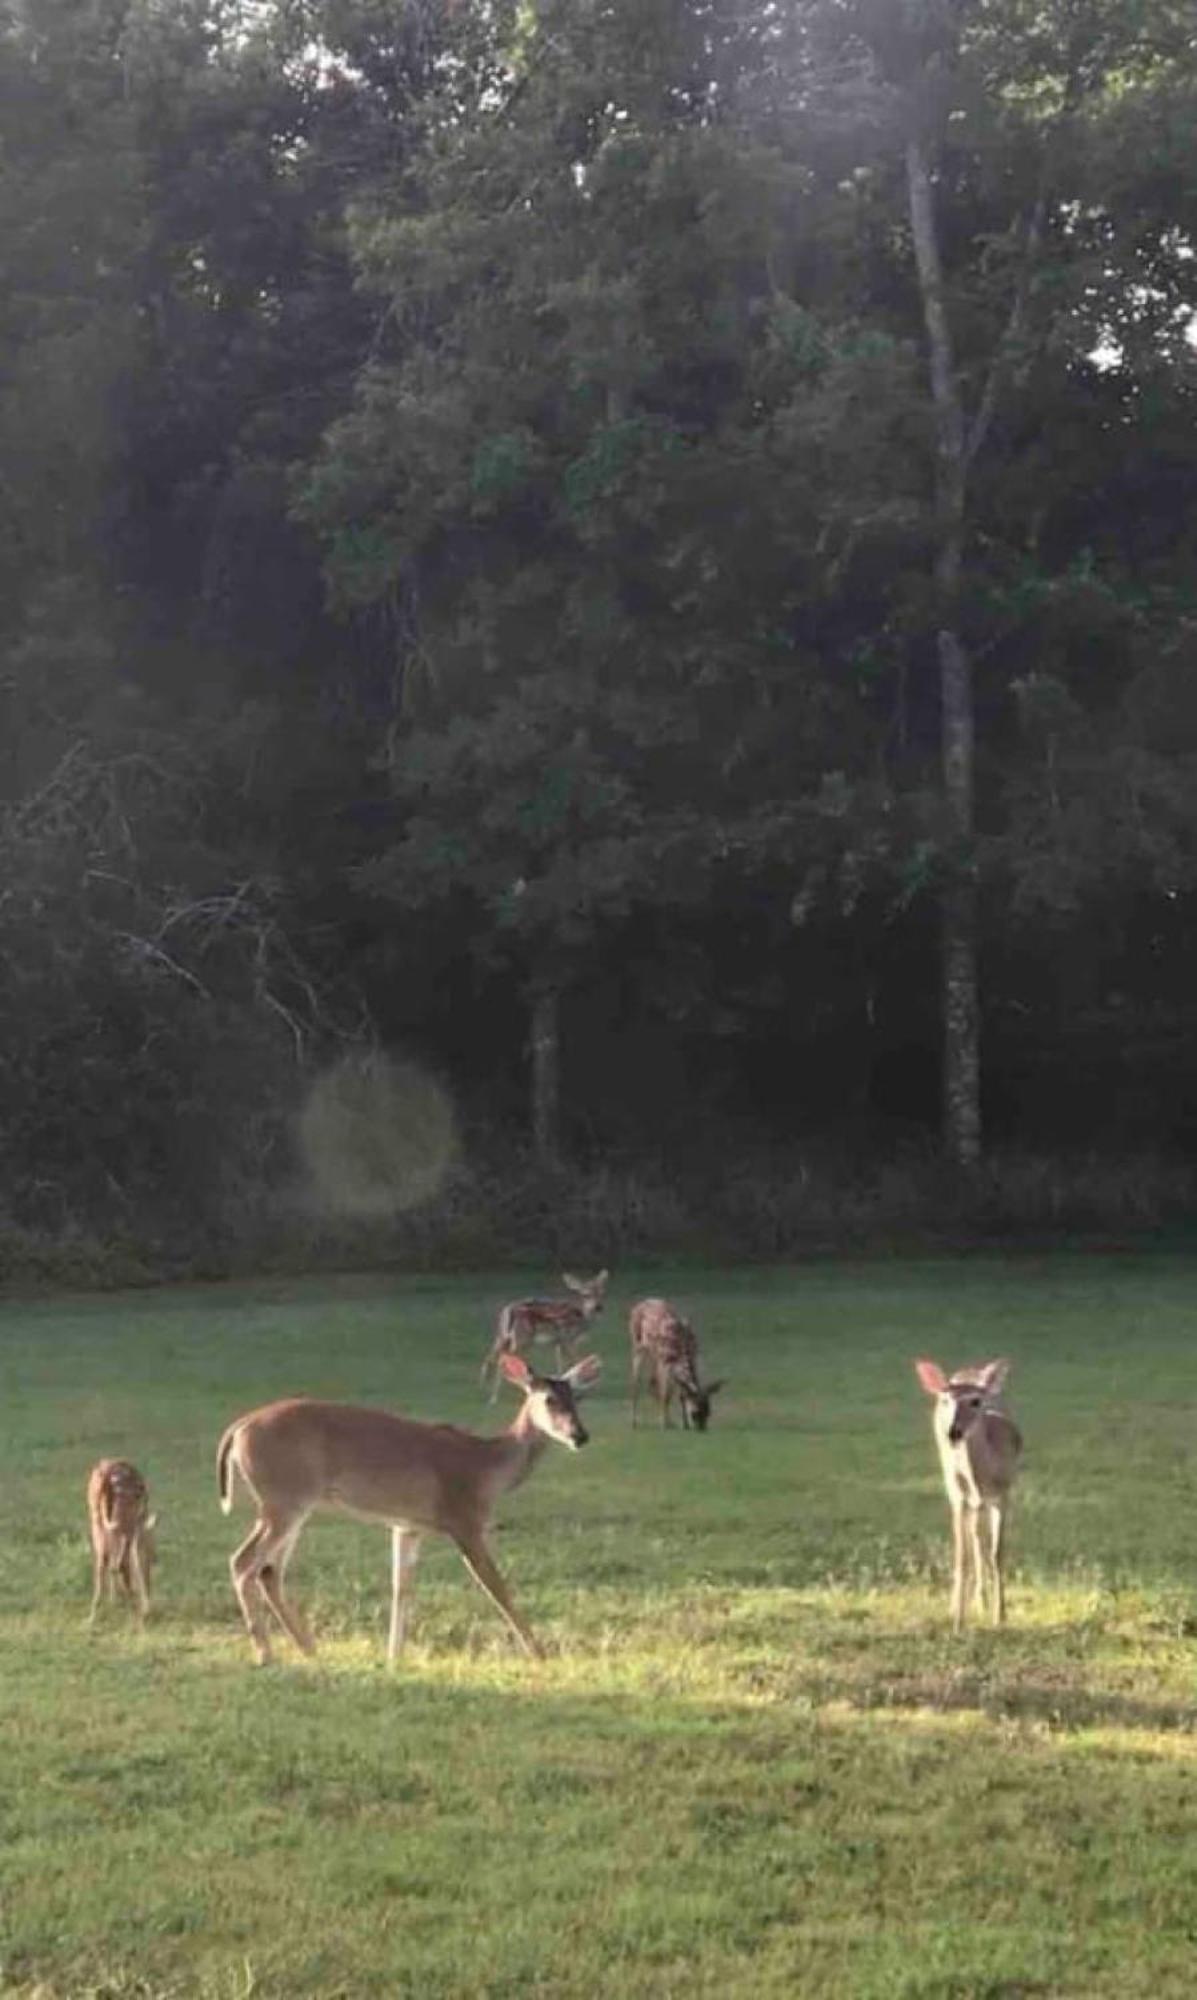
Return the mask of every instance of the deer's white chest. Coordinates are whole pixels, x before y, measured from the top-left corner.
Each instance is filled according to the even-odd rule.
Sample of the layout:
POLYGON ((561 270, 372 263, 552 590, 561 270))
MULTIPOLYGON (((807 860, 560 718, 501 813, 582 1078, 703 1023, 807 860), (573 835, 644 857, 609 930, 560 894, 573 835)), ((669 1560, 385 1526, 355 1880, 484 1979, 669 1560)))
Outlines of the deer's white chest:
POLYGON ((962 1505, 972 1508, 980 1507, 984 1498, 968 1435, 954 1442, 947 1435, 952 1419, 950 1413, 942 1422, 936 1418, 936 1439, 939 1451, 942 1475, 949 1500, 953 1507, 962 1505))

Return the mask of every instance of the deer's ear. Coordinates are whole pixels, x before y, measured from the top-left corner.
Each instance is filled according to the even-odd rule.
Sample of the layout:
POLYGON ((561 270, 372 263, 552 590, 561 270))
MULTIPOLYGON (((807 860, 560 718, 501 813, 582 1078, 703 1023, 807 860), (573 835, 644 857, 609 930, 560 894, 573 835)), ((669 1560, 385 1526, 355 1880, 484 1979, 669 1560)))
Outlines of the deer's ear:
POLYGON ((565 1373, 563 1378, 575 1393, 583 1393, 596 1383, 601 1372, 601 1359, 592 1353, 575 1362, 565 1373))
POLYGON ((562 1272, 562 1280, 564 1284, 568 1289, 579 1292, 585 1289, 583 1282, 569 1272, 562 1272))
POLYGON ((609 1279, 609 1270, 605 1268, 599 1272, 593 1282, 596 1289, 600 1287, 605 1289, 609 1279))
POLYGON ((914 1365, 921 1385, 928 1394, 937 1395, 943 1393, 947 1387, 947 1379, 941 1367, 933 1361, 921 1358, 915 1361, 914 1365))
POLYGON ((509 1381, 526 1390, 532 1387, 534 1379, 532 1372, 525 1358, 517 1353, 506 1352, 500 1356, 500 1368, 502 1373, 509 1381))
POLYGON ((998 1391, 1003 1386, 1011 1364, 1009 1360, 1003 1357, 986 1363, 978 1372, 979 1385, 986 1391, 998 1391))
POLYGON ((722 1389, 726 1384, 726 1378, 719 1378, 705 1386, 708 1398, 712 1397, 722 1389))

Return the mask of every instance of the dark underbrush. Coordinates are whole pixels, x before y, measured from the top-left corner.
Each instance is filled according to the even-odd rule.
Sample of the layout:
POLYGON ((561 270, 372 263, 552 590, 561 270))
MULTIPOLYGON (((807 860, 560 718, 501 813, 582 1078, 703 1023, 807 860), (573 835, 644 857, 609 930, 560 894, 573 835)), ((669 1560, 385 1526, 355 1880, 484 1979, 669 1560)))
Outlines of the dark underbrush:
POLYGON ((545 1167, 524 1154, 485 1146, 455 1166, 436 1195, 389 1217, 332 1216, 302 1191, 240 1187, 223 1200, 219 1216, 107 1231, 69 1218, 53 1229, 0 1222, 0 1282, 12 1287, 116 1287, 174 1279, 371 1268, 446 1270, 508 1265, 617 1264, 625 1260, 774 1261, 833 1251, 900 1251, 974 1244, 1122 1243, 1186 1233, 1197 1202, 1197 1174, 1188 1163, 1150 1155, 994 1153, 971 1176, 949 1167, 929 1149, 887 1158, 854 1157, 800 1148, 746 1151, 729 1148, 678 1160, 607 1160, 545 1167))

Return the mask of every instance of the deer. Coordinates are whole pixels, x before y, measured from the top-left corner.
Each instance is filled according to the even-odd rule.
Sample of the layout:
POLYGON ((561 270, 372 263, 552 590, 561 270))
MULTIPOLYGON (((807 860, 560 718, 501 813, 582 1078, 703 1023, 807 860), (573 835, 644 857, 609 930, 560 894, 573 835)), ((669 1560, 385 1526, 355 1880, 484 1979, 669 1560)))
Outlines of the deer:
POLYGON ((914 1365, 923 1390, 935 1399, 933 1424, 953 1525, 953 1577, 951 1603, 953 1630, 958 1634, 964 1630, 968 1572, 971 1566, 974 1610, 979 1617, 985 1610, 987 1553, 991 1618, 995 1628, 1004 1622, 1003 1539, 1007 1507, 1023 1450, 1020 1432, 1001 1404, 1000 1396, 1010 1365, 1006 1358, 956 1370, 949 1378, 933 1360, 917 1359, 914 1365), (982 1515, 986 1516, 987 1540, 982 1533, 982 1515))
POLYGON ((456 1427, 419 1421, 380 1409, 300 1398, 277 1401, 236 1418, 225 1430, 216 1453, 220 1507, 227 1515, 233 1507, 235 1477, 243 1483, 258 1508, 254 1526, 229 1560, 233 1586, 258 1664, 271 1663, 265 1606, 303 1654, 315 1647, 306 1622, 284 1595, 285 1571, 309 1515, 330 1510, 390 1526, 392 1533, 392 1585, 387 1660, 393 1666, 404 1642, 409 1589, 424 1535, 440 1533, 455 1543, 470 1573, 501 1614, 528 1655, 541 1658, 542 1649, 515 1605, 486 1544, 497 1503, 529 1476, 551 1440, 575 1452, 589 1441, 574 1400, 596 1382, 602 1364, 593 1353, 576 1362, 561 1377, 536 1374, 521 1355, 504 1352, 499 1364, 503 1377, 522 1392, 522 1404, 507 1430, 487 1437, 456 1427))
POLYGON ((94 1465, 87 1480, 86 1497, 93 1562, 93 1593, 88 1623, 95 1624, 106 1580, 111 1598, 116 1596, 118 1581, 129 1600, 135 1600, 140 1619, 144 1622, 150 1610, 150 1584, 156 1553, 154 1537, 157 1516, 149 1511, 148 1489, 142 1474, 128 1460, 103 1458, 94 1465))
POLYGON ((481 1385, 492 1382, 491 1401, 496 1401, 500 1382, 500 1362, 505 1353, 521 1353, 539 1341, 554 1343, 559 1372, 604 1305, 609 1276, 605 1268, 590 1279, 581 1279, 563 1272, 562 1281, 573 1296, 569 1298, 532 1297, 509 1302, 499 1310, 494 1339, 481 1367, 481 1385))
POLYGON ((685 1429, 706 1430, 710 1420, 712 1399, 725 1384, 722 1378, 703 1386, 698 1373, 698 1340, 691 1324, 665 1299, 649 1298, 634 1304, 629 1319, 631 1350, 631 1421, 635 1428, 640 1381, 646 1367, 660 1408, 662 1428, 670 1424, 670 1405, 676 1388, 685 1429))

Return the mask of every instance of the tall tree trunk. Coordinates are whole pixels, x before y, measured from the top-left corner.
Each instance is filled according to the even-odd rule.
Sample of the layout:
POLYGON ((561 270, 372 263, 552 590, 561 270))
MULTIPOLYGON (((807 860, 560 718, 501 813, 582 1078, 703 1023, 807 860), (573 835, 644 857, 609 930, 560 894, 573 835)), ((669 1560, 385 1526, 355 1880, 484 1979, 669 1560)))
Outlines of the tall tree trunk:
POLYGON ((969 450, 946 309, 930 173, 921 139, 911 137, 906 148, 908 199, 916 266, 926 329, 936 443, 935 513, 936 539, 935 575, 941 722, 942 779, 951 837, 948 880, 941 902, 942 948, 941 974, 944 1143, 949 1154, 960 1166, 973 1166, 981 1151, 977 894, 973 859, 974 821, 974 714, 971 662, 958 630, 960 582, 963 563, 969 450))
POLYGON ((530 1048, 531 1064, 531 1122, 534 1153, 541 1165, 553 1164, 559 1156, 560 1087, 560 995, 556 986, 535 987, 531 999, 530 1048))

